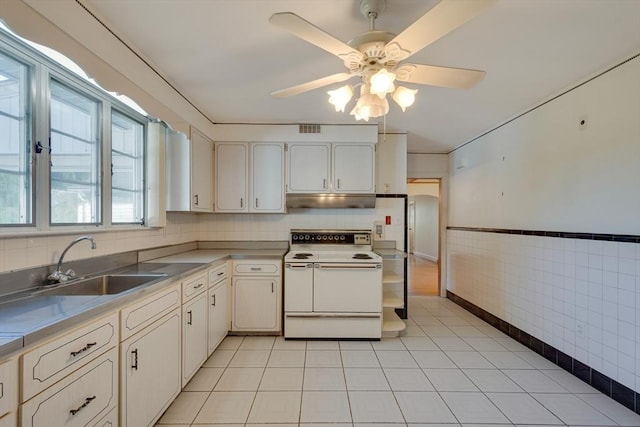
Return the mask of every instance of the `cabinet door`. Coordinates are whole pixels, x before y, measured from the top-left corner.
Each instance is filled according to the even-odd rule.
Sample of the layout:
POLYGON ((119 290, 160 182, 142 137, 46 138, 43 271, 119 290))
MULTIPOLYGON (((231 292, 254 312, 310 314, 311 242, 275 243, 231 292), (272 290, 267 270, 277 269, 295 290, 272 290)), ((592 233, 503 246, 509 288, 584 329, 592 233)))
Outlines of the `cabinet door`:
POLYGON ((183 306, 183 315, 182 356, 183 360, 182 367, 182 386, 184 387, 187 383, 206 360, 208 354, 207 349, 207 293, 203 292, 201 295, 196 297, 183 306))
POLYGON ((254 212, 284 212, 284 144, 259 143, 251 145, 251 161, 252 165, 251 184, 252 193, 250 210, 254 212))
POLYGON ((192 127, 191 132, 191 207, 193 211, 213 212, 213 142, 192 127))
POLYGON ((209 313, 208 324, 208 355, 212 353, 228 333, 227 317, 228 295, 228 279, 225 279, 208 291, 208 307, 209 313))
POLYGON ((333 144, 333 192, 340 193, 375 193, 375 145, 371 144, 333 144))
POLYGON ((277 330, 279 325, 278 288, 278 281, 274 278, 246 277, 234 277, 232 280, 233 296, 233 315, 232 330, 237 331, 266 331, 277 330))
POLYGON ((289 144, 288 149, 288 183, 287 192, 292 193, 320 193, 329 192, 330 154, 330 144, 289 144))
POLYGON ((216 200, 215 207, 216 212, 248 212, 247 193, 248 151, 248 144, 244 143, 216 143, 215 157, 216 171, 215 187, 216 189, 215 196, 216 200))
POLYGON ((181 325, 179 308, 172 312, 123 342, 120 347, 121 355, 121 427, 136 427, 153 425, 180 392, 181 388, 180 342, 181 325))

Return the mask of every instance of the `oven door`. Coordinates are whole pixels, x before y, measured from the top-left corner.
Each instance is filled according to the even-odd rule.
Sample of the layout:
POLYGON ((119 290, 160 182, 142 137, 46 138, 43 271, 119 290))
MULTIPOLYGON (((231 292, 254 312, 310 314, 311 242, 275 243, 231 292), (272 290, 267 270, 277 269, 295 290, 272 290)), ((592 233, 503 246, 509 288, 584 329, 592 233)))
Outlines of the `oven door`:
POLYGON ((284 277, 284 302, 285 312, 311 312, 313 308, 313 263, 303 262, 293 262, 285 264, 284 277))
POLYGON ((380 313, 382 309, 382 266, 378 263, 315 263, 314 268, 313 303, 313 311, 317 313, 380 313))

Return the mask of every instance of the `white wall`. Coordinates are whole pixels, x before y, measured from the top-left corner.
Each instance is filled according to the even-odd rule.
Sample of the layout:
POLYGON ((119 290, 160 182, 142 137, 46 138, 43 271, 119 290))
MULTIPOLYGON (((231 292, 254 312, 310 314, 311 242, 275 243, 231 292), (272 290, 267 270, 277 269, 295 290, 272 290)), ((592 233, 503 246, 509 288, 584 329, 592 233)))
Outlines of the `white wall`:
MULTIPOLYGON (((449 221, 450 226, 640 235, 640 59, 635 58, 459 149, 450 155, 450 188, 449 221), (584 117, 586 126, 578 124, 584 117)), ((502 234, 451 229, 448 233, 447 259, 448 263, 447 289, 636 391, 640 391, 640 244, 593 240, 502 234)))
POLYGON ((416 195, 414 196, 409 196, 409 202, 415 202, 415 208, 414 249, 414 255, 420 256, 435 262, 437 262, 439 256, 438 251, 438 236, 439 222, 438 218, 439 212, 439 198, 431 195, 416 195))
POLYGON ((453 152, 450 156, 450 186, 449 225, 521 229, 533 229, 595 233, 640 234, 640 77, 640 58, 635 59, 554 100, 453 152), (578 123, 583 119, 587 121, 583 127, 578 123))

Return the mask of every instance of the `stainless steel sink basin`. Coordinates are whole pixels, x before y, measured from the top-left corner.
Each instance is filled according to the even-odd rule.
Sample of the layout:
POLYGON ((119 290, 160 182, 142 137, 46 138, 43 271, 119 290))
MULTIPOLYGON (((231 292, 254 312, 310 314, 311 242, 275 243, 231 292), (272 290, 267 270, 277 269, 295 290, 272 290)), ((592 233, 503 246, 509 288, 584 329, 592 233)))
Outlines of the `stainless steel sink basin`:
POLYGON ((105 275, 84 279, 74 281, 70 283, 58 286, 54 288, 41 291, 40 295, 47 296, 62 295, 66 296, 97 295, 109 295, 118 294, 167 276, 165 273, 155 273, 151 274, 119 274, 105 275))

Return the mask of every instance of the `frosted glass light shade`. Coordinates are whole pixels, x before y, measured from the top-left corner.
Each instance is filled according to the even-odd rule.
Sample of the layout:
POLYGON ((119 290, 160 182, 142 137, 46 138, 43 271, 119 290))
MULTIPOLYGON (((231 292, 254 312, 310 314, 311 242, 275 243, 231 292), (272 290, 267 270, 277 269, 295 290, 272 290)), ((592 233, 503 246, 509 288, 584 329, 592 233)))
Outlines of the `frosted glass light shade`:
POLYGON ((412 105, 415 101, 415 95, 418 90, 412 90, 405 87, 399 86, 395 91, 393 95, 393 99, 401 108, 404 113, 406 108, 412 105))
POLYGON ((350 114, 355 116, 356 120, 363 120, 367 121, 371 118, 379 117, 387 114, 389 110, 389 105, 386 97, 381 98, 369 92, 364 86, 361 91, 361 95, 355 106, 350 113, 350 114))
POLYGON ((329 101, 334 107, 336 112, 344 112, 346 104, 350 101, 353 96, 353 90, 350 85, 346 85, 334 90, 326 92, 330 95, 329 101))
POLYGON ((372 76, 371 75, 370 82, 370 93, 377 95, 380 98, 384 98, 387 93, 392 93, 395 89, 394 82, 396 78, 395 74, 390 72, 383 68, 372 76))

